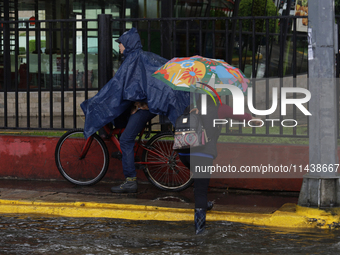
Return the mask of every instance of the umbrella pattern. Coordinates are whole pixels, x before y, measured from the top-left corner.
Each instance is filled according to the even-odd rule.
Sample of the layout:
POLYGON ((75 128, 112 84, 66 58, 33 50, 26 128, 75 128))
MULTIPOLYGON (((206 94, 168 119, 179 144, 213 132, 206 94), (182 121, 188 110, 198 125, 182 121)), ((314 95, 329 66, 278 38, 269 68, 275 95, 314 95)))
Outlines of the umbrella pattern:
MULTIPOLYGON (((202 88, 196 92, 203 93, 207 93, 207 89, 201 89, 207 84, 214 89, 216 84, 229 84, 234 85, 241 89, 245 95, 247 92, 247 88, 251 86, 250 80, 237 68, 230 65, 223 60, 206 58, 196 55, 197 56, 178 58, 173 58, 157 70, 153 75, 157 79, 161 80, 176 90, 193 91, 192 88, 202 88)), ((230 95, 231 93, 227 88, 215 88, 216 92, 220 95, 230 95)))

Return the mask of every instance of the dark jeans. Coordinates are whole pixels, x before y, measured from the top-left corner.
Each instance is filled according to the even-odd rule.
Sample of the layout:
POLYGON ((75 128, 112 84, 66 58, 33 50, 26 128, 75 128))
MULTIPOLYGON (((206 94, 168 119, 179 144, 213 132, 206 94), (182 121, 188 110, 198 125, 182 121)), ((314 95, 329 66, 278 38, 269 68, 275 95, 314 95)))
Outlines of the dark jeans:
POLYGON ((123 170, 125 177, 136 177, 136 173, 134 161, 134 151, 135 139, 138 134, 142 131, 148 121, 149 121, 157 115, 151 113, 149 110, 138 110, 136 113, 130 116, 124 131, 120 138, 120 144, 122 152, 122 160, 123 170))
POLYGON ((212 166, 213 162, 212 158, 197 156, 181 156, 180 154, 180 158, 184 165, 188 167, 193 174, 194 182, 194 190, 195 204, 195 208, 200 208, 207 209, 207 204, 208 200, 207 198, 208 190, 210 179, 210 173, 201 174, 203 173, 197 174, 195 171, 195 166, 199 166, 201 167, 208 166, 212 166), (191 160, 191 165, 190 163, 191 160))

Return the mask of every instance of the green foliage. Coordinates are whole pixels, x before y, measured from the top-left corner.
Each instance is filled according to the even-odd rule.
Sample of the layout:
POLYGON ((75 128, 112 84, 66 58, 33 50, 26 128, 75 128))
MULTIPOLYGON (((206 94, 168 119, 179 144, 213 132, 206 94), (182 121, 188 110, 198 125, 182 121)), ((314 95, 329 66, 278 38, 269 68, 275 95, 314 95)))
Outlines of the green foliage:
MULTIPOLYGON (((29 43, 29 52, 33 52, 36 51, 36 44, 35 40, 30 40, 29 43)), ((41 48, 47 47, 46 46, 46 42, 45 40, 41 40, 41 48)))
POLYGON ((211 10, 210 11, 210 17, 228 17, 225 13, 225 12, 219 9, 213 9, 211 10))
MULTIPOLYGON (((277 16, 278 12, 276 11, 276 7, 272 0, 241 0, 240 2, 239 9, 239 16, 244 16, 248 17, 255 16, 277 16)), ((255 25, 255 31, 258 32, 265 32, 265 24, 264 20, 258 19, 257 18, 255 25)), ((242 30, 247 31, 252 31, 252 21, 250 20, 243 20, 242 23, 242 30)), ((269 23, 269 30, 270 32, 274 32, 277 27, 277 24, 278 20, 272 19, 269 23)))
MULTIPOLYGON (((212 9, 210 12, 210 17, 228 17, 228 15, 223 11, 219 9, 212 9)), ((225 28, 225 20, 217 20, 215 24, 215 28, 217 29, 221 29, 224 30, 225 28)), ((211 22, 210 25, 212 25, 211 22)), ((209 28, 211 28, 210 26, 209 28)))
POLYGON ((25 47, 19 47, 19 54, 25 54, 26 52, 25 47))
POLYGON ((340 0, 336 0, 334 1, 335 11, 335 15, 340 15, 340 0))

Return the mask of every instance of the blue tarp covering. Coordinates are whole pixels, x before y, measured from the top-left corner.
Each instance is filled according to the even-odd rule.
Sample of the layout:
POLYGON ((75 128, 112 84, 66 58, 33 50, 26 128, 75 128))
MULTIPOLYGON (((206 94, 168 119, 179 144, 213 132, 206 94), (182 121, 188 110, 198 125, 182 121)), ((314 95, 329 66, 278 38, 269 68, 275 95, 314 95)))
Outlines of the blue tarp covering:
POLYGON ((124 33, 119 39, 125 48, 124 53, 125 59, 121 66, 112 79, 93 97, 80 104, 85 116, 84 134, 86 138, 90 136, 106 124, 111 122, 129 108, 130 108, 132 103, 136 101, 147 102, 151 113, 167 116, 174 126, 176 120, 190 103, 190 93, 174 90, 161 81, 151 76, 158 68, 167 62, 167 60, 153 53, 143 51, 139 35, 136 29, 134 28, 124 33))

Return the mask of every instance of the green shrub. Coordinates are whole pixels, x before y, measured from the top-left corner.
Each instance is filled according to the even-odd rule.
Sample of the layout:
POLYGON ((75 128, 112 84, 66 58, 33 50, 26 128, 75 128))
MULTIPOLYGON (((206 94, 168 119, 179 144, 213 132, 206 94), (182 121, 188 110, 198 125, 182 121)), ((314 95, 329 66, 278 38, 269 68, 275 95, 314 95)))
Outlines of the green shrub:
MULTIPOLYGON (((252 16, 278 16, 278 11, 277 13, 276 7, 272 0, 254 0, 254 6, 253 4, 253 0, 241 0, 239 6, 239 11, 238 15, 241 16, 251 17, 252 16)), ((257 19, 255 25, 255 32, 265 32, 266 28, 265 21, 261 19, 257 19)), ((242 31, 252 31, 252 20, 242 20, 242 31)), ((278 19, 271 19, 269 23, 269 32, 275 32, 277 27, 278 19)))
MULTIPOLYGON (((33 52, 36 51, 36 44, 35 40, 30 40, 29 43, 29 52, 33 52)), ((46 46, 46 42, 45 40, 41 40, 41 48, 47 47, 46 46)))
POLYGON ((26 51, 25 47, 19 47, 19 54, 22 55, 20 54, 25 54, 26 52, 26 51))

